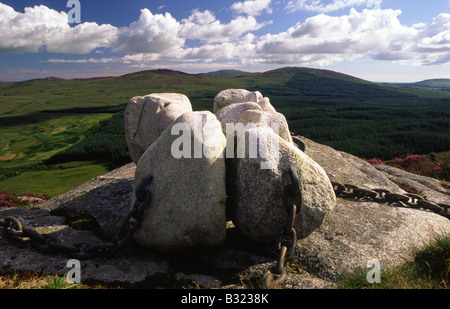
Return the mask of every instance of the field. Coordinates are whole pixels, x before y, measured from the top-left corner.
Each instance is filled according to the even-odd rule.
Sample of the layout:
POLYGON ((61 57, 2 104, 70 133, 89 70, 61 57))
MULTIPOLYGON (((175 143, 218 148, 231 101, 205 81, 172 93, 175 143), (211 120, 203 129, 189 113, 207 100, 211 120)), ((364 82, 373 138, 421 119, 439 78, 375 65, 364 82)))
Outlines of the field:
POLYGON ((445 90, 450 84, 445 80, 432 82, 430 89, 421 85, 397 85, 375 84, 336 72, 303 68, 285 68, 263 73, 248 73, 230 70, 198 75, 193 75, 167 70, 144 71, 118 77, 90 79, 64 80, 53 78, 11 83, 0 83, 0 192, 16 193, 31 192, 53 196, 63 193, 87 180, 130 161, 127 151, 123 129, 123 112, 129 99, 135 96, 158 92, 178 92, 188 96, 195 110, 212 110, 214 96, 223 89, 242 88, 260 92, 270 99, 275 108, 286 116, 292 132, 363 158, 377 158, 388 160, 409 154, 426 154, 450 151, 450 92, 445 90))

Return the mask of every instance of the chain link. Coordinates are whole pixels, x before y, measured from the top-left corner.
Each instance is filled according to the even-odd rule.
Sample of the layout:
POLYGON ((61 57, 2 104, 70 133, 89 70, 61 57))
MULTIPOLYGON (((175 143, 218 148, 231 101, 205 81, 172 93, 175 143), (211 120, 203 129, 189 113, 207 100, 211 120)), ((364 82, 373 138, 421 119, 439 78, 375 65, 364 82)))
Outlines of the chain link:
MULTIPOLYGON (((128 243, 139 226, 144 211, 151 201, 150 186, 153 180, 153 176, 147 176, 140 183, 136 189, 136 200, 133 206, 123 221, 119 231, 110 242, 96 244, 84 243, 68 244, 63 242, 58 238, 50 234, 41 234, 29 226, 25 226, 16 218, 12 217, 0 218, 0 225, 8 236, 22 238, 29 238, 33 246, 41 252, 50 254, 61 253, 80 260, 91 259, 103 255, 115 253, 128 243)), ((285 186, 283 192, 283 203, 288 216, 287 224, 280 230, 277 236, 276 247, 278 254, 276 265, 272 271, 269 270, 262 276, 267 288, 279 287, 284 284, 286 277, 286 271, 284 267, 286 257, 292 256, 295 250, 297 242, 297 235, 294 224, 302 205, 297 205, 297 201, 301 201, 301 193, 299 179, 296 168, 291 166, 289 170, 290 183, 285 186)), ((395 204, 405 207, 430 211, 450 219, 450 205, 431 202, 416 194, 407 193, 403 194, 393 193, 385 189, 368 189, 353 185, 336 182, 331 182, 337 197, 359 199, 364 198, 383 203, 395 204)))
POLYGON ((288 214, 288 220, 286 226, 283 227, 278 234, 276 244, 276 248, 279 252, 277 262, 274 271, 267 270, 263 277, 264 282, 267 288, 279 287, 284 284, 286 276, 286 271, 284 268, 285 258, 292 256, 295 250, 297 242, 297 234, 294 225, 296 216, 300 210, 301 204, 298 208, 296 200, 301 200, 301 195, 299 178, 295 167, 291 166, 289 170, 289 174, 291 183, 284 187, 283 196, 283 201, 285 209, 288 214))
POLYGON ((12 237, 27 238, 31 239, 31 244, 39 251, 43 253, 50 254, 62 253, 74 258, 81 260, 91 259, 103 255, 115 253, 128 243, 139 226, 143 214, 151 199, 150 186, 153 180, 153 176, 146 176, 140 183, 136 190, 136 200, 133 206, 123 221, 119 231, 110 242, 96 244, 86 243, 67 244, 63 242, 56 236, 49 234, 41 234, 29 226, 22 226, 22 224, 17 218, 11 217, 0 219, 0 227, 4 228, 7 235, 12 237))
POLYGON ((439 204, 428 201, 419 195, 410 193, 402 194, 392 193, 388 190, 384 189, 368 189, 348 184, 343 184, 339 182, 332 182, 332 185, 337 196, 343 198, 366 198, 376 202, 394 204, 409 208, 427 210, 425 211, 430 211, 450 219, 450 205, 438 203, 439 204))
MULTIPOLYGON (((279 287, 285 282, 286 276, 286 272, 284 268, 285 258, 291 256, 296 248, 297 236, 294 226, 296 215, 299 211, 296 202, 292 201, 294 198, 298 199, 299 194, 301 199, 301 195, 298 176, 295 168, 291 166, 289 171, 290 175, 291 183, 284 187, 283 198, 283 202, 289 217, 287 225, 279 232, 277 239, 277 249, 279 254, 274 271, 267 270, 263 277, 263 280, 267 288, 279 287)), ((404 207, 427 210, 438 214, 450 219, 450 205, 433 203, 416 194, 409 193, 403 194, 397 194, 385 189, 368 189, 349 184, 343 184, 339 182, 331 182, 334 190, 337 196, 343 198, 367 198, 377 202, 383 203, 398 204, 404 207)))

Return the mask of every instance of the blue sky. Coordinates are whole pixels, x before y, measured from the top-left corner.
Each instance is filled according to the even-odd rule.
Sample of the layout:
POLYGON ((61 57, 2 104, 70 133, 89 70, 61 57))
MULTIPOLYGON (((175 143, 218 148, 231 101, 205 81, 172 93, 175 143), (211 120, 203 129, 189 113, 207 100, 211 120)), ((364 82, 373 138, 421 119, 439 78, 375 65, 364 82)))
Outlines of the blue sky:
POLYGON ((131 0, 127 1, 105 0, 80 0, 80 23, 68 23, 72 7, 67 7, 68 0, 0 0, 0 81, 10 81, 52 76, 72 78, 119 75, 142 70, 165 68, 191 73, 206 72, 223 69, 236 69, 254 72, 289 66, 300 66, 335 70, 372 81, 399 82, 410 82, 433 78, 450 78, 450 0, 222 0, 218 1, 204 0, 131 0))

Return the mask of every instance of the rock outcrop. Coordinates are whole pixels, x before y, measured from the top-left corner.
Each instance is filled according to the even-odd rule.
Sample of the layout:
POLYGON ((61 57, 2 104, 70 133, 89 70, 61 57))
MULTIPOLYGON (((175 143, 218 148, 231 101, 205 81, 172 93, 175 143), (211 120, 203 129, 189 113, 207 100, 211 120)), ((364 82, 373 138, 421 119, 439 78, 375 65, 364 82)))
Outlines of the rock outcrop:
POLYGON ((259 124, 263 123, 270 127, 276 126, 278 135, 289 143, 292 143, 292 139, 286 118, 283 114, 277 112, 270 102, 269 98, 263 97, 259 91, 251 92, 244 89, 228 89, 217 94, 214 100, 213 112, 215 113, 223 125, 227 123, 245 123, 243 124, 254 123, 259 124))
POLYGON ((130 155, 132 159, 136 164, 141 156, 152 143, 156 141, 166 128, 170 126, 178 117, 187 112, 192 112, 192 107, 189 98, 182 94, 172 93, 161 93, 157 94, 152 94, 142 97, 135 97, 130 100, 125 111, 125 133, 130 155))
POLYGON ((393 200, 361 195, 343 195, 335 182, 358 187, 359 192, 382 189, 398 197, 411 190, 437 204, 450 205, 450 189, 437 180, 408 173, 384 165, 374 166, 352 155, 338 151, 300 136, 292 138, 284 115, 276 112, 269 100, 260 93, 231 88, 218 94, 214 102, 214 112, 193 112, 188 98, 179 94, 156 94, 131 99, 125 117, 126 136, 133 162, 76 188, 41 205, 39 209, 8 209, 0 211, 1 229, 5 231, 10 221, 7 217, 14 217, 47 237, 39 236, 24 227, 21 238, 7 237, 6 233, 0 234, 0 273, 27 271, 62 275, 67 272, 68 252, 106 250, 121 243, 127 231, 134 231, 133 237, 119 251, 82 260, 82 282, 156 288, 181 287, 186 280, 205 288, 253 287, 251 278, 259 278, 277 263, 276 241, 281 229, 294 228, 299 238, 291 237, 295 250, 285 282, 287 288, 332 288, 340 275, 358 267, 366 267, 368 261, 375 259, 385 268, 399 265, 413 258, 415 250, 441 235, 450 236, 450 222, 446 207, 435 205, 439 214, 393 200), (153 179, 149 188, 152 197, 136 225, 133 205, 140 200, 139 183, 151 175, 153 179), (299 192, 291 192, 289 199, 300 206, 298 214, 289 215, 282 192, 292 181, 297 172, 299 192), (22 235, 28 236, 45 246, 46 239, 51 240, 47 249, 65 249, 49 255, 36 251, 31 245, 36 243, 22 235), (244 129, 236 135, 226 129, 229 123, 242 125, 244 129))
POLYGON ((245 149, 250 149, 249 144, 251 140, 264 140, 263 145, 260 145, 259 150, 265 147, 265 156, 258 155, 253 158, 247 154, 242 158, 236 157, 230 160, 228 168, 229 185, 228 190, 230 200, 228 205, 232 220, 239 231, 246 237, 254 242, 268 244, 275 242, 279 231, 286 225, 289 215, 283 202, 283 187, 292 182, 289 171, 292 166, 298 173, 301 192, 295 199, 296 204, 301 206, 294 225, 299 238, 305 238, 321 225, 325 217, 334 207, 336 203, 335 193, 324 170, 315 162, 291 143, 287 142, 274 133, 270 128, 258 127, 246 131, 245 149))
MULTIPOLYGON (((286 288, 333 288, 336 280, 341 274, 356 267, 367 267, 367 260, 378 259, 382 268, 400 264, 413 258, 413 252, 439 235, 450 235, 450 220, 440 215, 422 210, 402 207, 387 203, 378 203, 362 199, 346 199, 338 198, 336 207, 325 218, 321 226, 304 239, 298 241, 290 269, 301 269, 302 271, 287 271, 286 288)), ((221 247, 204 252, 197 252, 180 257, 162 256, 149 249, 143 248, 132 242, 113 255, 82 261, 82 282, 145 287, 180 287, 188 281, 195 281, 197 285, 207 288, 244 286, 247 276, 261 275, 266 269, 275 265, 276 255, 271 254, 268 246, 256 246, 242 239, 229 221, 225 243, 221 247)), ((70 243, 107 241, 119 228, 132 200, 136 165, 132 163, 105 175, 96 178, 69 192, 51 200, 37 209, 9 209, 0 211, 0 218, 13 216, 43 233, 53 234, 70 243), (89 218, 96 223, 84 230, 77 230, 67 217, 75 214, 89 218)), ((306 138, 298 137, 306 146, 305 153, 324 168, 330 179, 369 188, 385 188, 393 192, 404 193, 399 184, 406 183, 431 200, 436 196, 441 203, 450 204, 450 190, 437 181, 381 166, 373 166, 353 156, 316 143, 306 138)), ((27 271, 62 275, 67 272, 66 263, 70 258, 63 254, 49 255, 36 251, 27 240, 10 238, 0 233, 0 273, 27 271)))
POLYGON ((134 180, 136 188, 143 178, 149 175, 153 176, 151 191, 152 198, 144 213, 141 224, 134 236, 136 240, 141 246, 154 248, 166 252, 173 252, 201 247, 219 246, 225 241, 226 233, 226 222, 225 159, 223 155, 226 144, 226 139, 215 116, 209 112, 188 112, 179 117, 172 126, 168 127, 157 140, 147 149, 138 162, 134 180))

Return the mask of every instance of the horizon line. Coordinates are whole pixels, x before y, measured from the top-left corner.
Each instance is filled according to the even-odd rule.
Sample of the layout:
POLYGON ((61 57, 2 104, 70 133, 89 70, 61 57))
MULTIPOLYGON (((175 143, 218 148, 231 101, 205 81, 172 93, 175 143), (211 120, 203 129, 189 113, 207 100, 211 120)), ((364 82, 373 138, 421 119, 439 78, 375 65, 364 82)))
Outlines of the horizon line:
POLYGON ((0 82, 8 83, 25 82, 29 82, 49 79, 54 78, 68 81, 73 80, 108 78, 112 78, 144 72, 159 71, 168 71, 177 72, 188 75, 201 75, 225 71, 238 71, 244 73, 251 74, 266 73, 272 71, 292 68, 299 69, 306 69, 327 71, 334 72, 374 83, 384 84, 412 84, 432 80, 437 80, 441 79, 450 80, 450 78, 442 77, 437 77, 418 80, 414 82, 406 82, 398 81, 394 82, 378 81, 372 81, 364 78, 334 70, 299 66, 287 66, 285 67, 281 67, 265 70, 246 71, 234 68, 226 69, 222 69, 205 72, 189 72, 176 69, 172 69, 161 67, 162 68, 133 71, 129 72, 111 73, 73 73, 75 74, 65 73, 52 75, 48 75, 44 77, 39 77, 19 79, 9 80, 0 80, 0 82))

